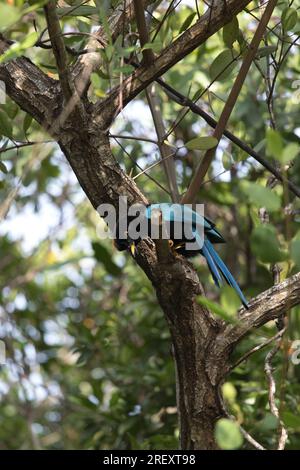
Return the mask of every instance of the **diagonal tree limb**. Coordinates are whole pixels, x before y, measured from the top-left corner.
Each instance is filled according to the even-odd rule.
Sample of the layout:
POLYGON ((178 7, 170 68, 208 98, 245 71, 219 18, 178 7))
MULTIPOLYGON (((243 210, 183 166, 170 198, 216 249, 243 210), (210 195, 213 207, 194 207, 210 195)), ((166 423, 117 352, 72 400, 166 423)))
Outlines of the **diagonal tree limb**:
MULTIPOLYGON (((220 117, 217 125, 213 133, 213 135, 219 142, 223 134, 233 109, 235 105, 251 65, 257 52, 259 45, 278 0, 269 0, 260 22, 254 35, 248 50, 227 100, 220 117)), ((200 186, 203 181, 216 152, 216 146, 206 152, 185 194, 182 199, 182 203, 192 203, 196 198, 200 186)))
MULTIPOLYGON (((248 0, 227 0, 226 5, 226 9, 224 9, 224 1, 218 0, 214 4, 196 23, 171 44, 161 51, 151 66, 142 66, 135 72, 126 78, 122 84, 122 95, 123 103, 126 104, 131 101, 134 97, 148 86, 152 82, 162 75, 174 65, 203 43, 226 24, 231 21, 232 17, 241 12, 250 1, 248 0)), ((95 114, 99 113, 108 107, 116 111, 118 108, 118 103, 120 90, 117 86, 105 99, 96 103, 94 107, 95 114)), ((107 117, 111 121, 114 117, 114 113, 107 117)))
POLYGON ((56 0, 50 0, 44 7, 45 14, 48 30, 49 35, 52 47, 54 56, 56 61, 59 78, 64 98, 67 103, 70 100, 73 94, 73 87, 71 82, 71 78, 68 66, 67 59, 67 55, 59 20, 56 11, 56 0))

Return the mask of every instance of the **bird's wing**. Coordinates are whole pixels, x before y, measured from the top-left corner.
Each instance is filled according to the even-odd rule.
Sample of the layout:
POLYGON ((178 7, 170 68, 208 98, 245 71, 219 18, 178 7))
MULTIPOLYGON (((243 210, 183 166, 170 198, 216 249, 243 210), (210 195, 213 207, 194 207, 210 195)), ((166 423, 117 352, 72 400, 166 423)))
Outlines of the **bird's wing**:
POLYGON ((153 210, 160 210, 162 214, 163 219, 176 222, 182 222, 189 223, 192 225, 198 225, 203 227, 206 229, 210 229, 213 227, 210 222, 201 215, 194 211, 186 205, 179 204, 161 203, 152 204, 146 208, 146 215, 150 220, 153 210))

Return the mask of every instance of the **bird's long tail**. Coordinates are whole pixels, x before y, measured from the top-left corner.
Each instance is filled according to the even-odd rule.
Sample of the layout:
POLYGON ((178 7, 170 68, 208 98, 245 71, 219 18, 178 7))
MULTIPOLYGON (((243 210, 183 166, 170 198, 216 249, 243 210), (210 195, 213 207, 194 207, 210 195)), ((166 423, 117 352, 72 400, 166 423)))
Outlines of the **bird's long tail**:
POLYGON ((227 267, 213 247, 209 240, 205 239, 202 247, 202 251, 212 275, 213 278, 216 285, 219 287, 222 282, 220 274, 221 273, 225 280, 230 286, 234 288, 240 299, 243 305, 248 309, 248 304, 246 299, 241 290, 238 284, 230 272, 227 267))

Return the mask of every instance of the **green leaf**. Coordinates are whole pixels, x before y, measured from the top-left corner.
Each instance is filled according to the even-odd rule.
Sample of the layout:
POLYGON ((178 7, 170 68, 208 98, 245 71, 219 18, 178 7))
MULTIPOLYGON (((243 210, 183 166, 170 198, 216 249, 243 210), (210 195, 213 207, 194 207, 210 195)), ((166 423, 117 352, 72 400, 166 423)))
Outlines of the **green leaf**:
POLYGON ((191 14, 187 16, 182 25, 179 31, 179 35, 180 34, 188 29, 192 22, 196 14, 196 12, 192 12, 191 14))
POLYGON ((224 399, 228 402, 230 403, 234 403, 236 399, 237 395, 237 391, 234 385, 230 382, 225 382, 222 387, 222 391, 224 399))
POLYGON ((300 240, 298 239, 294 240, 293 240, 291 244, 291 256, 293 260, 298 267, 300 267, 300 240))
POLYGON ((214 60, 211 65, 209 70, 209 74, 212 81, 219 80, 217 81, 222 81, 228 78, 234 69, 237 65, 237 60, 235 60, 237 54, 234 50, 226 49, 220 53, 214 60))
POLYGON ((269 212, 273 212, 279 210, 281 206, 281 198, 273 191, 270 188, 262 186, 256 183, 244 182, 242 189, 244 193, 247 197, 250 203, 258 207, 265 207, 269 212))
POLYGON ((94 15, 98 15, 99 12, 97 8, 92 6, 86 5, 80 5, 82 6, 74 7, 75 6, 69 7, 65 7, 57 8, 56 11, 59 16, 84 16, 86 17, 94 15))
POLYGON ((8 171, 4 163, 0 160, 0 171, 1 171, 6 174, 8 173, 8 171))
POLYGON ((200 296, 197 297, 197 303, 207 308, 224 320, 231 323, 237 323, 237 319, 228 314, 227 311, 218 304, 207 298, 200 295, 200 296))
POLYGON ((273 226, 265 224, 266 225, 261 225, 255 228, 251 236, 251 244, 253 252, 261 262, 266 263, 273 263, 277 262, 282 261, 286 258, 286 253, 282 252, 280 249, 279 243, 277 239, 275 229, 273 226))
POLYGON ((101 244, 98 242, 92 242, 92 245, 94 252, 95 257, 98 261, 103 263, 108 273, 112 275, 113 276, 119 276, 122 272, 122 270, 113 262, 111 253, 101 244))
POLYGON ((34 31, 28 35, 27 36, 23 41, 14 43, 9 49, 5 51, 5 53, 0 56, 0 63, 2 63, 6 61, 11 60, 23 54, 24 52, 35 44, 39 36, 39 33, 34 31))
POLYGON ((281 18, 283 29, 286 31, 291 31, 297 23, 298 19, 298 14, 296 9, 287 7, 283 11, 281 18))
POLYGON ((279 422, 278 418, 270 413, 267 413, 266 415, 261 421, 257 422, 257 426, 260 430, 261 431, 270 431, 275 430, 278 428, 278 424, 279 422))
POLYGON ((258 59, 264 57, 265 57, 271 54, 277 50, 277 46, 266 46, 259 48, 257 52, 256 57, 258 59))
POLYGON ((123 73, 128 74, 132 73, 135 69, 132 65, 128 64, 126 64, 121 67, 117 67, 113 69, 113 72, 116 73, 123 73))
POLYGON ((294 143, 290 143, 284 147, 283 151, 281 155, 280 159, 283 164, 285 164, 289 162, 294 160, 295 158, 299 153, 300 147, 298 143, 292 142, 294 143))
POLYGON ((185 144, 185 147, 190 150, 207 150, 216 147, 218 143, 218 141, 215 137, 209 136, 205 136, 207 137, 203 137, 195 138, 189 141, 185 144))
POLYGON ((19 9, 13 6, 6 3, 1 2, 1 6, 0 25, 0 32, 5 30, 6 29, 7 29, 17 21, 21 15, 19 9))
POLYGON ((287 411, 283 411, 281 414, 281 417, 285 425, 293 429, 293 431, 298 430, 300 429, 300 416, 296 414, 287 411))
POLYGON ((217 443, 220 448, 224 450, 237 449, 241 447, 243 443, 243 437, 237 423, 225 418, 222 418, 217 421, 215 429, 215 436, 217 443))
POLYGON ((237 39, 238 41, 239 33, 239 25, 237 17, 234 17, 232 21, 223 27, 223 40, 226 46, 231 49, 233 44, 237 39))
POLYGON ((144 44, 144 45, 141 50, 143 51, 144 50, 150 49, 154 51, 155 52, 160 52, 161 48, 162 50, 163 44, 161 42, 155 41, 156 42, 152 42, 144 44))
POLYGON ((233 160, 231 156, 231 155, 226 152, 224 152, 222 156, 222 163, 225 170, 230 170, 233 164, 233 160))
POLYGON ((267 149, 267 154, 275 158, 280 158, 283 150, 283 140, 279 132, 273 129, 267 129, 266 135, 267 149))
POLYGON ((2 104, 2 108, 6 113, 11 120, 13 120, 16 116, 20 108, 19 109, 18 105, 11 100, 9 99, 3 106, 2 104))
POLYGON ((27 114, 26 113, 23 123, 23 129, 25 136, 27 132, 27 131, 29 128, 31 124, 33 119, 31 115, 27 114))
POLYGON ((236 313, 238 310, 241 304, 241 302, 237 294, 233 288, 226 284, 221 287, 220 292, 220 299, 221 305, 224 311, 226 311, 228 317, 233 318, 231 317, 235 318, 236 313))
POLYGON ((1 109, 0 112, 0 134, 1 134, 10 138, 12 138, 12 125, 11 121, 7 115, 1 109))

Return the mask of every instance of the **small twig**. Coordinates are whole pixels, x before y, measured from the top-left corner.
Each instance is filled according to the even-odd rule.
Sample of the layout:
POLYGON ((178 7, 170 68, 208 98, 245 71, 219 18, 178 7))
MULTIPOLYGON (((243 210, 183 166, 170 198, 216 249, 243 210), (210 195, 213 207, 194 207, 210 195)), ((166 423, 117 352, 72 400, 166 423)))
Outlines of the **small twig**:
MULTIPOLYGON (((122 150, 130 159, 134 165, 138 167, 141 171, 142 172, 132 178, 133 180, 137 178, 139 176, 143 174, 144 174, 159 187, 170 196, 170 192, 163 186, 154 178, 146 172, 152 167, 149 167, 144 170, 143 169, 132 157, 130 154, 125 148, 117 139, 118 138, 114 138, 115 142, 119 145, 122 150)), ((155 163, 156 164, 162 163, 161 159, 160 161, 155 163)))
MULTIPOLYGON (((214 131, 213 135, 219 143, 226 127, 232 111, 239 96, 240 92, 256 54, 262 37, 275 7, 277 3, 277 0, 269 0, 268 4, 262 16, 262 18, 258 26, 242 64, 236 79, 230 93, 222 112, 217 125, 214 131)), ((183 204, 193 202, 197 195, 200 186, 207 172, 216 151, 216 146, 206 152, 187 191, 182 199, 183 204)))
POLYGON ((56 141, 52 140, 45 140, 47 141, 33 142, 29 142, 31 141, 20 143, 21 144, 16 144, 9 147, 1 148, 0 150, 0 154, 4 153, 11 150, 18 149, 25 147, 30 146, 41 144, 50 143, 56 143, 56 141))
MULTIPOLYGON (((162 164, 163 162, 163 160, 161 159, 157 161, 150 165, 144 169, 139 173, 132 178, 134 180, 141 176, 143 174, 152 169, 158 165, 162 164)), ((165 159, 174 157, 176 154, 176 152, 172 152, 174 153, 169 154, 165 159)), ((170 194, 169 191, 168 194, 170 194)), ((149 176, 148 174, 147 176, 149 176)))
POLYGON ((254 347, 250 350, 248 351, 229 368, 229 372, 230 372, 246 360, 253 354, 256 352, 261 350, 274 341, 281 338, 286 330, 286 328, 284 328, 275 335, 268 339, 262 343, 254 347))
POLYGON ((130 135, 121 135, 111 134, 110 132, 109 137, 113 138, 117 138, 127 140, 133 140, 147 142, 152 143, 158 146, 159 145, 157 141, 153 139, 151 139, 144 137, 138 137, 130 135))

